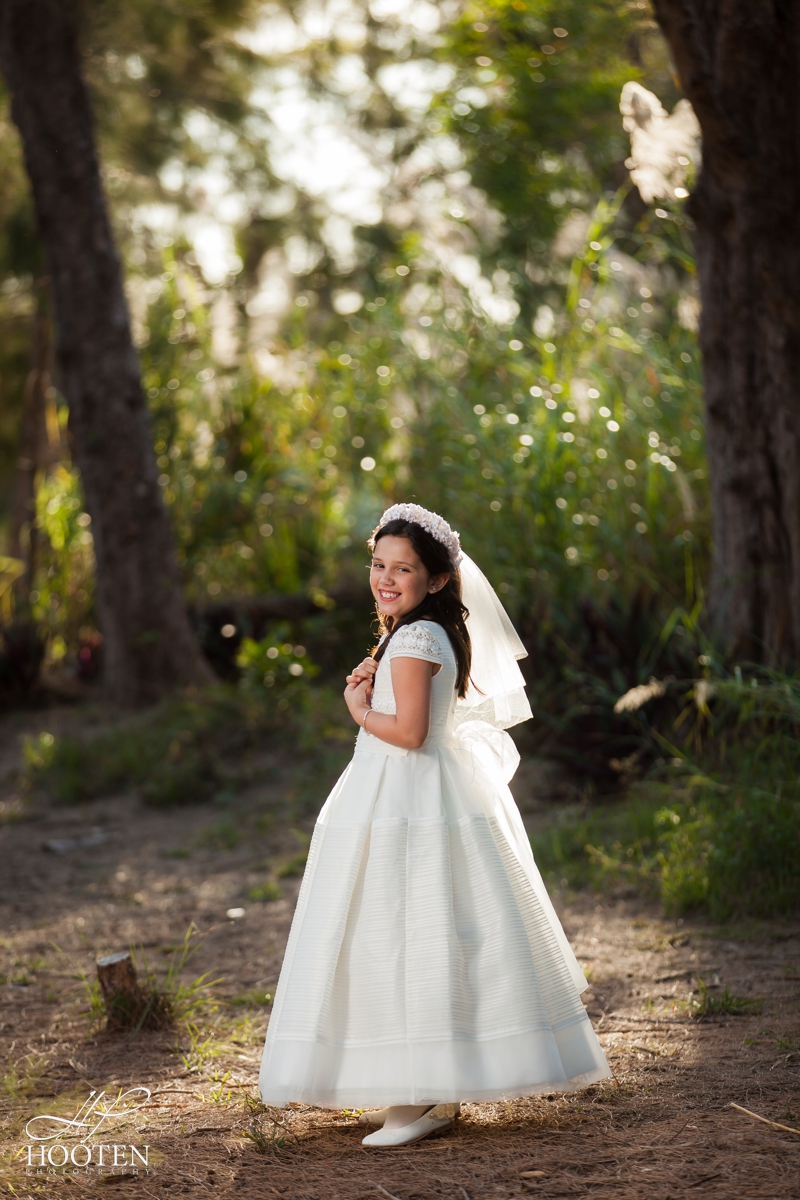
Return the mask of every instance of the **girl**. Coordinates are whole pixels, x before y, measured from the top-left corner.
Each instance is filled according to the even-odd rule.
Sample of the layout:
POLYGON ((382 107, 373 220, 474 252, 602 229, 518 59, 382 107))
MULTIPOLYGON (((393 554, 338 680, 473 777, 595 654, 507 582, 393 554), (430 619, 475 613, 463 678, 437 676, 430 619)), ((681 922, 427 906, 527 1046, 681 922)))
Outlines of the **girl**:
POLYGON ((381 1108, 361 1120, 381 1127, 363 1139, 368 1147, 404 1145, 452 1125, 462 1100, 489 1101, 584 1087, 610 1074, 579 995, 587 985, 540 879, 520 816, 507 785, 520 759, 505 729, 531 716, 517 660, 526 652, 489 582, 461 549, 458 535, 440 516, 409 503, 387 509, 369 544, 374 551, 370 579, 383 635, 377 650, 347 677, 346 704, 359 729, 354 756, 319 814, 273 1008, 260 1074, 261 1099, 272 1106, 294 1101, 330 1108, 381 1108))

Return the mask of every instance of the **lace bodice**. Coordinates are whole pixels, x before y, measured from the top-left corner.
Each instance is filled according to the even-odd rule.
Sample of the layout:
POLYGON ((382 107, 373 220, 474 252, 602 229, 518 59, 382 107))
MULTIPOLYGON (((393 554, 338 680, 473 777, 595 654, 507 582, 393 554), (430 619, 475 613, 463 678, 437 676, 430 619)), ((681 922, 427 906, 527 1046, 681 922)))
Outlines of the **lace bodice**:
POLYGON ((418 621, 399 630, 390 641, 386 654, 379 664, 375 677, 372 706, 375 711, 388 714, 397 712, 392 684, 391 667, 392 660, 399 657, 411 657, 439 664, 440 669, 432 678, 430 731, 428 742, 449 733, 452 729, 454 708, 456 699, 455 686, 457 674, 456 658, 449 639, 444 629, 434 622, 418 621))

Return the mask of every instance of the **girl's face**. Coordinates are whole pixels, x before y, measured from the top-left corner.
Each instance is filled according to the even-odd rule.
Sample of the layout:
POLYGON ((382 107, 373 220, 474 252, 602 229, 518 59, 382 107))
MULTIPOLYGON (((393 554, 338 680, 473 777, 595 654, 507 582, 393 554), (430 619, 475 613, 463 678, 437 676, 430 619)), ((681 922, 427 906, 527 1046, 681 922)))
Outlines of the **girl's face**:
POLYGON ((422 601, 427 593, 440 590, 450 578, 449 574, 433 576, 427 570, 408 539, 404 537, 385 535, 376 543, 370 574, 370 585, 380 612, 397 619, 414 610, 422 601))

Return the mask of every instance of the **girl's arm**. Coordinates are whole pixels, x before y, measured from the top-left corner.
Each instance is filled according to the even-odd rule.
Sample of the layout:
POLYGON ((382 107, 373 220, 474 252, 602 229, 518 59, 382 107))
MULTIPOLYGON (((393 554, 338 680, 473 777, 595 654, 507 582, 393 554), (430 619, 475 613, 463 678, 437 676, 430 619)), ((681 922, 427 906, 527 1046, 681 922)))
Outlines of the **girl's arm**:
POLYGON ((365 713, 369 713, 366 723, 367 731, 388 743, 406 749, 418 749, 428 736, 430 725, 431 681, 433 675, 440 669, 439 665, 420 659, 398 656, 391 658, 392 682, 397 712, 392 715, 375 712, 369 705, 372 679, 349 683, 344 694, 350 712, 357 724, 362 725, 365 713))

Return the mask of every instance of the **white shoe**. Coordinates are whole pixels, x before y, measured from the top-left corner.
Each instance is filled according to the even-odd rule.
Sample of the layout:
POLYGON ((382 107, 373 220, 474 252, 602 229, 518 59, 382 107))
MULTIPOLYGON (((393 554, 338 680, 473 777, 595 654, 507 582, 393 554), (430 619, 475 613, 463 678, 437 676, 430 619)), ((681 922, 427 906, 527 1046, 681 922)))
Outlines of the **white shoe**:
POLYGON ((455 1116, 447 1116, 437 1117, 433 1115, 436 1105, 426 1113, 409 1125, 389 1130, 381 1129, 364 1137, 362 1144, 369 1147, 385 1148, 406 1145, 423 1139, 435 1133, 451 1128, 455 1122, 455 1116))
POLYGON ((366 1111, 362 1112, 358 1118, 359 1124, 367 1126, 380 1127, 385 1123, 388 1115, 388 1107, 366 1111))
MULTIPOLYGON (((375 1127, 382 1127, 387 1120, 389 1108, 385 1107, 374 1110, 368 1110, 361 1113, 358 1119, 360 1125, 375 1127)), ((460 1116, 460 1103, 436 1105, 427 1115, 437 1119, 446 1117, 451 1118, 460 1116)))

